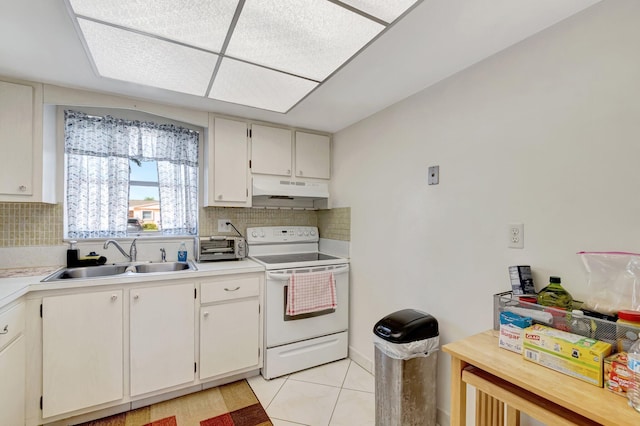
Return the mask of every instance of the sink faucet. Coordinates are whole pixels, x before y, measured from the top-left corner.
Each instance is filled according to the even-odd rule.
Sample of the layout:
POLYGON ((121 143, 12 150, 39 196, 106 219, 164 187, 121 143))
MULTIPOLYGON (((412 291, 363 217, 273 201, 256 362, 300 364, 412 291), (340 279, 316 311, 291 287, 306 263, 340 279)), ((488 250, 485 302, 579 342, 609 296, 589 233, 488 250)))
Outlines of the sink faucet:
POLYGON ((110 244, 113 244, 129 261, 134 262, 136 261, 137 255, 136 239, 134 239, 131 244, 129 254, 127 254, 118 242, 114 240, 107 240, 104 244, 103 249, 107 249, 110 244))
POLYGON ((162 262, 166 262, 166 252, 164 248, 160 248, 161 254, 161 260, 162 262))

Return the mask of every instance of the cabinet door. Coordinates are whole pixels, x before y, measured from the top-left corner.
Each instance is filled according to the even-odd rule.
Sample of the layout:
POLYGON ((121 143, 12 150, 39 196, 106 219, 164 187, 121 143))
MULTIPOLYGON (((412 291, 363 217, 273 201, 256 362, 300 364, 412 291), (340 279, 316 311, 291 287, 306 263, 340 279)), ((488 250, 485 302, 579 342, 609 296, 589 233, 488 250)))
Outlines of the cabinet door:
POLYGON ((135 396, 194 381, 195 344, 194 285, 182 284, 165 286, 134 289, 130 291, 130 377, 131 395, 135 396))
POLYGON ((2 153, 0 172, 0 194, 29 196, 33 194, 33 95, 33 87, 0 81, 0 149, 2 153))
POLYGON ((252 132, 251 169, 252 173, 276 175, 291 176, 292 172, 292 138, 291 140, 292 133, 290 130, 259 125, 252 125, 252 132))
POLYGON ((319 135, 300 132, 296 132, 296 177, 302 177, 328 179, 330 178, 330 138, 325 135, 319 135))
POLYGON ((259 359, 259 304, 257 299, 251 299, 200 307, 200 379, 204 379, 250 367, 258 367, 259 359))
POLYGON ((213 166, 213 181, 209 182, 210 188, 208 205, 213 205, 244 206, 248 201, 248 148, 247 125, 243 122, 219 118, 210 119, 210 130, 213 126, 213 140, 211 141, 209 161, 209 171, 213 166))
POLYGON ((122 290, 48 297, 43 299, 43 418, 73 411, 123 398, 123 317, 122 290))
POLYGON ((0 380, 0 407, 0 425, 25 425, 25 390, 26 356, 24 336, 21 336, 12 343, 0 353, 0 372, 2 372, 2 380, 0 380))

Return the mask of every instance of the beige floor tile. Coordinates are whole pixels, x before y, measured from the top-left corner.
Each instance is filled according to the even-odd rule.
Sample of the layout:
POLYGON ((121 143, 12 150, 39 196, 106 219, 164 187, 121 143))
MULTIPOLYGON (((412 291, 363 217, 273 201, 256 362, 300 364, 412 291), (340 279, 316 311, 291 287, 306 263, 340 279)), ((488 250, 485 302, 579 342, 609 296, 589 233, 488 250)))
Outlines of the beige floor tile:
POLYGON ((284 420, 291 422, 314 426, 327 426, 338 398, 340 389, 335 387, 293 380, 289 379, 284 384, 269 406, 266 410, 271 419, 284 420))
POLYGON ((349 359, 346 359, 334 362, 306 370, 289 375, 289 380, 293 380, 339 387, 343 384, 348 369, 351 362, 349 359))
POLYGON ((246 379, 253 390, 261 404, 266 409, 287 379, 286 377, 278 378, 269 380, 265 380, 261 375, 246 379))
POLYGON ((342 389, 339 396, 333 415, 330 422, 330 426, 351 426, 355 425, 362 426, 375 425, 375 397, 373 393, 357 391, 346 389, 342 389))
POLYGON ((282 420, 275 419, 272 419, 272 422, 273 426, 308 426, 300 423, 295 423, 282 420))
POLYGON ((343 388, 354 390, 369 392, 373 393, 375 390, 375 380, 373 375, 354 362, 351 362, 343 386, 343 388))

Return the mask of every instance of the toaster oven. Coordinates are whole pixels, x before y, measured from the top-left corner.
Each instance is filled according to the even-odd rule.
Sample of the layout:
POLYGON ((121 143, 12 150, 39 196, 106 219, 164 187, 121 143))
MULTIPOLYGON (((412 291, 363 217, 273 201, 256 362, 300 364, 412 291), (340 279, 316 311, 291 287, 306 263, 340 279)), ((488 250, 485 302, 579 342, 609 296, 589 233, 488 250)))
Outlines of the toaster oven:
POLYGON ((198 262, 244 259, 247 254, 247 248, 245 239, 241 237, 212 236, 208 237, 200 237, 199 239, 198 262))

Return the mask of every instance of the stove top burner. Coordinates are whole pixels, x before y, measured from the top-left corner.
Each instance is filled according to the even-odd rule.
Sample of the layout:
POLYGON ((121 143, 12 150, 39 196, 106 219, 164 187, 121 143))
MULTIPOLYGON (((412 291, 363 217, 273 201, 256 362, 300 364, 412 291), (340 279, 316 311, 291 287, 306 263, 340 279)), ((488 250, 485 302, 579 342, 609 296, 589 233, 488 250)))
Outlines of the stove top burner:
POLYGON ((286 263, 305 262, 327 260, 336 260, 341 258, 321 253, 288 253, 290 254, 268 255, 256 256, 253 258, 266 264, 277 264, 286 263))

